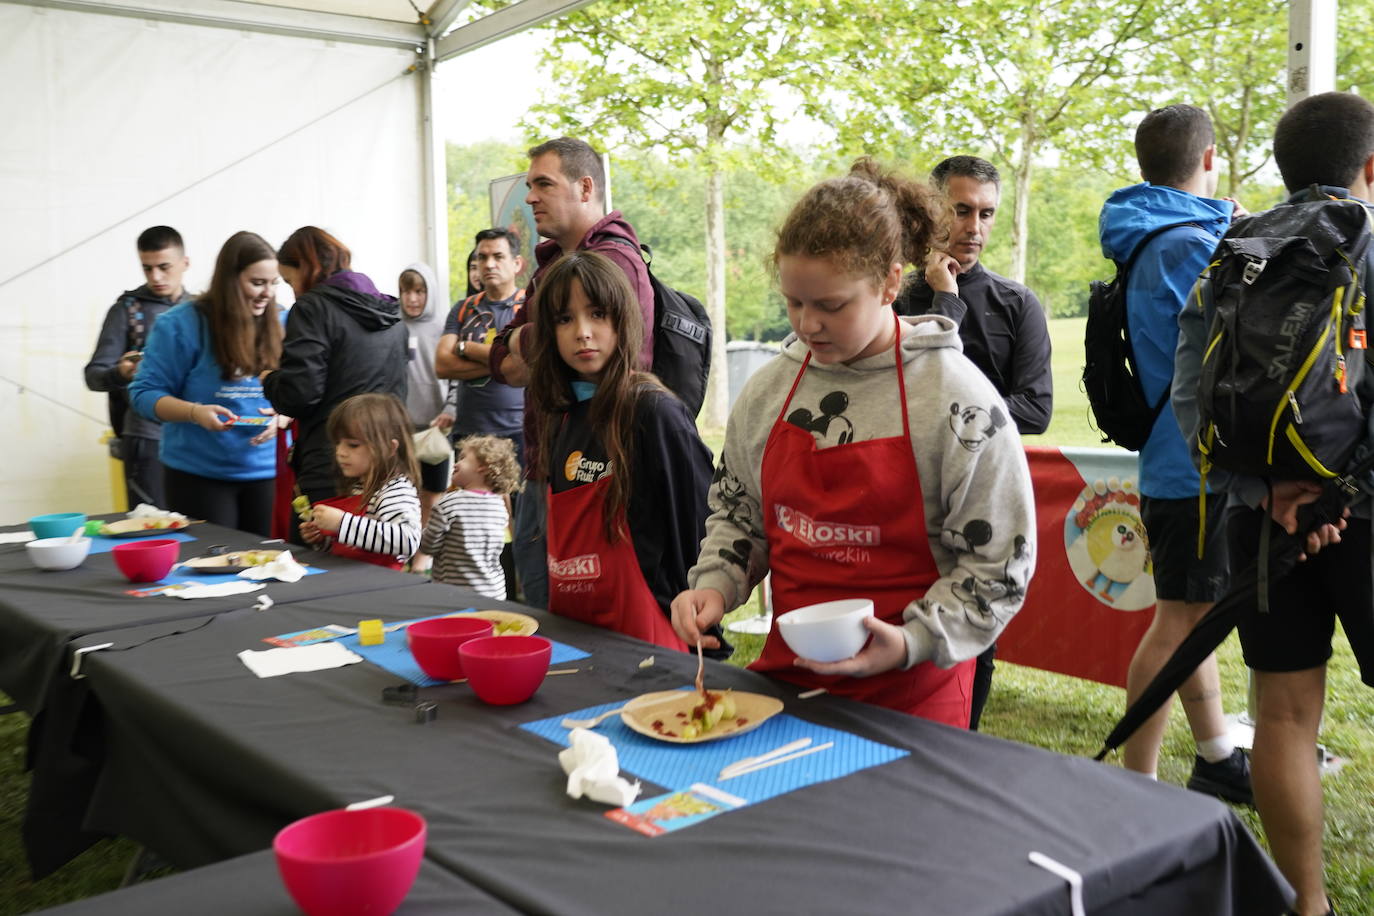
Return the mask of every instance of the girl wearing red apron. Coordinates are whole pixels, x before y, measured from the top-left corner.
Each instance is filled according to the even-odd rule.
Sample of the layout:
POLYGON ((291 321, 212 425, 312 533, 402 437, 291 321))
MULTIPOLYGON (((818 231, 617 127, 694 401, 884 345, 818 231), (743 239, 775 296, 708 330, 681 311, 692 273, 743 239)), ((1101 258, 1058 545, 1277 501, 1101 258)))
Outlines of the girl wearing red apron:
MULTIPOLYGON (((703 633, 771 570, 775 615, 838 598, 869 598, 875 603, 869 644, 852 658, 831 664, 796 658, 774 628, 753 668, 778 678, 967 728, 973 663, 1020 606, 1031 574, 1035 531, 1032 496, 1023 449, 992 385, 961 355, 955 324, 942 316, 900 321, 890 307, 901 286, 903 263, 925 263, 937 210, 922 188, 880 171, 866 159, 846 178, 823 182, 802 198, 780 231, 774 261, 796 338, 746 385, 732 412, 700 557, 689 576, 692 586, 672 603, 675 630, 686 644, 712 643, 703 633)), ((958 299, 945 256, 934 256, 927 277, 936 291, 958 299)))
POLYGON ((309 543, 332 553, 399 570, 416 551, 420 540, 420 507, 416 486, 418 470, 413 454, 409 419, 401 402, 394 395, 375 393, 354 396, 340 403, 330 414, 327 429, 334 448, 340 476, 352 492, 313 504, 309 520, 301 522, 301 536, 309 543))
POLYGON ((564 256, 543 276, 534 308, 534 339, 530 354, 530 399, 546 418, 540 449, 544 485, 548 488, 547 532, 550 611, 680 651, 687 647, 673 630, 667 609, 673 597, 686 586, 686 570, 695 560, 707 513, 706 494, 711 476, 711 458, 686 407, 652 376, 635 370, 643 332, 641 311, 621 268, 600 254, 580 250, 564 256))

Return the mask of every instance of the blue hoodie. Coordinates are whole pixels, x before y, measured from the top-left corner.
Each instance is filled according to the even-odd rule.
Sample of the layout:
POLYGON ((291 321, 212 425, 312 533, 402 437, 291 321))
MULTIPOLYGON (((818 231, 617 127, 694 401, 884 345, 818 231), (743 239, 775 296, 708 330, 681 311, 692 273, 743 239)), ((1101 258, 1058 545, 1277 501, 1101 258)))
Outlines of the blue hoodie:
MULTIPOLYGON (((1233 203, 1205 198, 1178 189, 1146 182, 1116 190, 1104 204, 1098 224, 1103 256, 1120 263, 1126 261, 1149 233, 1166 226, 1180 226, 1155 236, 1137 256, 1127 286, 1127 310, 1132 342, 1145 397, 1153 404, 1162 398, 1172 376, 1178 336, 1178 317, 1195 282, 1230 224, 1233 203)), ((1139 454, 1139 488, 1145 496, 1166 499, 1196 497, 1200 481, 1170 403, 1161 411, 1150 437, 1139 454)))

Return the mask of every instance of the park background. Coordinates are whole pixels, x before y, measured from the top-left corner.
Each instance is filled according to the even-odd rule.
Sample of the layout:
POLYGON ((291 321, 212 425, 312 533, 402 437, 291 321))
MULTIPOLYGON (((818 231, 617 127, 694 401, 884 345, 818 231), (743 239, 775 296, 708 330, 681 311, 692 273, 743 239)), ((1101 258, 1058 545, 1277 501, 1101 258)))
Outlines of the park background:
MULTIPOLYGON (((779 218, 808 185, 867 153, 919 176, 951 152, 989 157, 1003 172, 1002 205, 985 264, 1032 287, 1051 316, 1057 408, 1049 431, 1035 444, 1097 445, 1078 383, 1087 283, 1111 273, 1096 244, 1097 211, 1111 190, 1137 180, 1130 140, 1139 117, 1152 107, 1186 101, 1207 108, 1216 124, 1223 193, 1260 210, 1284 196, 1268 154, 1273 127, 1285 104, 1286 10, 1258 0, 1135 0, 1107 5, 1081 0, 969 0, 959 3, 811 0, 673 3, 662 0, 603 0, 561 20, 445 64, 438 76, 444 99, 450 268, 455 297, 473 232, 487 225, 489 180, 522 171, 529 144, 562 132, 588 138, 611 153, 614 202, 655 250, 655 270, 665 282, 698 295, 715 313, 719 340, 779 340, 788 327, 767 263, 779 218)), ((1326 779, 1328 876, 1343 913, 1374 916, 1374 694, 1360 685, 1347 645, 1337 643, 1323 741, 1346 765, 1326 779)), ((983 723, 986 733, 1071 754, 1091 754, 1125 704, 1121 690, 1003 664, 983 723)), ((27 881, 18 831, 25 793, 23 716, 0 717, 0 913, 18 913, 116 887, 133 846, 109 840, 37 885, 27 881)), ((1374 44, 1374 3, 1342 3, 1337 54, 1337 87, 1374 95, 1374 58, 1360 52, 1374 44)), ((1191 742, 1176 710, 1161 763, 1160 779, 1179 784, 1191 767, 1191 742)), ((1247 680, 1233 638, 1221 655, 1228 712, 1241 709, 1247 680)), ((387 289, 407 255, 357 250, 357 263, 387 289)), ((702 415, 703 434, 718 451, 724 412, 718 399, 702 415)), ((205 244, 190 278, 193 289, 207 280, 213 247, 205 244)), ((92 341, 106 302, 92 302, 80 339, 92 341)), ((88 394, 74 401, 89 415, 103 413, 102 395, 88 394)), ((234 215, 232 228, 253 227, 252 211, 234 215)), ((1238 809, 1256 835, 1264 836, 1252 811, 1238 809)), ((739 662, 758 649, 742 641, 739 662)))

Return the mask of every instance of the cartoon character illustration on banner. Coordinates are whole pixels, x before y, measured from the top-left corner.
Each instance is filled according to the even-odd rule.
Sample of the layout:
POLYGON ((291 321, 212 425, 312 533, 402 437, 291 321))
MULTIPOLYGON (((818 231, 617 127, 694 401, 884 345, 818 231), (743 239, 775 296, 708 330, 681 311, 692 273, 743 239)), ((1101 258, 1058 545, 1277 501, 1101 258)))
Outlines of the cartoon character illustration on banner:
POLYGON ((1068 560, 1081 585, 1100 602, 1116 609, 1132 611, 1150 607, 1155 601, 1149 543, 1139 509, 1140 499, 1133 482, 1111 478, 1086 484, 1065 520, 1065 543, 1068 560))

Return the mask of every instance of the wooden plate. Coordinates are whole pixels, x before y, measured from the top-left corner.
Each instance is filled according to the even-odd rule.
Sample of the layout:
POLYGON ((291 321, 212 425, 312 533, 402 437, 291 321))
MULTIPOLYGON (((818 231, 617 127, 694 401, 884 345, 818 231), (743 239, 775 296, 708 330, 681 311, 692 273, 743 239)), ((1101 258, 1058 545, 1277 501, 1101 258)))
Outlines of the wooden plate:
POLYGON ((736 716, 733 720, 720 722, 709 732, 697 738, 684 738, 677 734, 682 724, 687 722, 693 708, 701 702, 701 695, 695 690, 674 690, 649 693, 635 698, 627 703, 621 713, 621 719, 631 729, 648 737, 667 742, 689 744, 706 742, 732 737, 754 729, 783 709, 783 702, 775 697, 740 691, 711 691, 715 693, 730 693, 736 703, 736 716), (660 729, 653 726, 655 722, 661 723, 660 729))
POLYGON ((277 550, 243 550, 241 551, 232 551, 217 555, 197 557, 182 562, 180 566, 188 572, 203 574, 236 574, 254 566, 266 565, 287 551, 277 550), (258 554, 265 559, 262 563, 244 564, 244 555, 250 553, 258 554))
POLYGON ((498 636, 513 635, 533 635, 538 629, 538 621, 531 616, 519 613, 500 610, 478 610, 460 616, 471 616, 491 620, 495 626, 494 635, 498 636))
POLYGON ((156 528, 145 528, 146 521, 142 519, 122 519, 105 523, 100 530, 100 534, 105 537, 124 538, 151 537, 164 536, 168 533, 185 528, 189 525, 189 521, 170 521, 166 527, 156 528))

